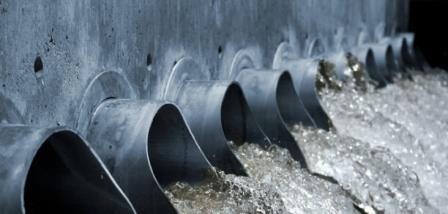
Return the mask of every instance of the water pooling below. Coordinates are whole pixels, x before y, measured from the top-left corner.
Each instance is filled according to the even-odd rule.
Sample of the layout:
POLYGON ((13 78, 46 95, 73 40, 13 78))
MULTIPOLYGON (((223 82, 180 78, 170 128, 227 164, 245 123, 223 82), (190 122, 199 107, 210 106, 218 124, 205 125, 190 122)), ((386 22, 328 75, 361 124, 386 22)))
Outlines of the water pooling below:
POLYGON ((168 187, 167 194, 180 213, 354 213, 358 212, 373 213, 435 213, 448 211, 448 191, 445 185, 448 161, 445 139, 448 126, 448 110, 444 108, 448 98, 447 75, 435 72, 427 74, 414 74, 414 80, 399 80, 383 89, 375 90, 371 85, 365 90, 358 90, 350 84, 337 90, 324 89, 321 95, 322 102, 334 124, 335 130, 329 132, 296 126, 291 131, 306 157, 310 170, 300 169, 298 163, 291 159, 288 152, 277 147, 265 149, 253 144, 245 144, 241 146, 231 146, 237 156, 245 166, 250 177, 241 177, 219 173, 198 186, 192 187, 181 182, 168 187))

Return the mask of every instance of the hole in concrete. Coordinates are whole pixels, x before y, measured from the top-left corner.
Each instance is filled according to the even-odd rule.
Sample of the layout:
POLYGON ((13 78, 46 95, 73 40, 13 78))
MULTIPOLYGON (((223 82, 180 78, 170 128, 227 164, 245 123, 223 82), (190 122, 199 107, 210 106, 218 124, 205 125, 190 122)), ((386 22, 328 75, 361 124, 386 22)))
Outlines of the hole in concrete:
POLYGON ((25 184, 24 197, 24 201, 26 213, 34 214, 47 213, 66 213, 70 214, 81 213, 133 213, 128 203, 109 178, 90 149, 77 135, 71 132, 63 131, 51 135, 42 145, 37 152, 31 164, 25 184))
POLYGON ((221 58, 222 56, 223 49, 222 46, 218 46, 218 57, 221 58))
POLYGON ((244 104, 244 96, 239 86, 235 84, 231 84, 227 90, 224 97, 222 104, 221 111, 221 115, 222 125, 225 136, 228 141, 232 141, 236 144, 239 145, 243 144, 246 138, 246 129, 245 131, 246 123, 245 118, 246 112, 244 104))
POLYGON ((146 66, 148 71, 150 71, 152 69, 152 65, 153 61, 152 57, 150 53, 149 52, 146 58, 146 66))
POLYGON ((154 118, 148 136, 148 150, 151 166, 155 176, 162 186, 166 186, 174 182, 179 181, 193 182, 196 181, 201 180, 205 169, 208 169, 208 166, 203 164, 205 159, 186 125, 182 115, 174 105, 168 104, 161 107, 154 118))
POLYGON ((36 58, 34 62, 34 71, 35 73, 40 72, 43 70, 43 64, 42 60, 40 56, 36 57, 36 58))

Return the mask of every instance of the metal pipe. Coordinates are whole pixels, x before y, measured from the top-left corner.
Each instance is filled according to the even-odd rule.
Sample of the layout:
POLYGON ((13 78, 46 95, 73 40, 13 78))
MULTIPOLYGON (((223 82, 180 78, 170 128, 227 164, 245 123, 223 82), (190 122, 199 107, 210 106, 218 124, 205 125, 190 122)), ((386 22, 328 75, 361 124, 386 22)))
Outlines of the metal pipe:
POLYGON ((407 51, 404 50, 402 54, 406 54, 404 56, 405 63, 410 66, 411 66, 416 69, 421 70, 426 70, 430 68, 430 66, 422 53, 420 49, 415 42, 415 35, 412 33, 402 33, 397 36, 404 38, 407 50, 407 51))
POLYGON ((385 79, 387 84, 392 83, 393 81, 393 77, 395 76, 395 72, 398 72, 398 66, 395 61, 392 46, 386 43, 376 43, 378 44, 374 44, 370 45, 371 50, 372 50, 375 57, 375 60, 376 68, 379 74, 385 79))
POLYGON ((87 143, 75 133, 69 130, 61 128, 53 129, 46 129, 21 125, 0 125, 0 132, 0 187, 0 213, 8 214, 27 213, 117 213, 136 213, 132 205, 95 153, 87 143))
POLYGON ((188 58, 184 58, 177 63, 173 69, 163 95, 163 99, 169 100, 179 105, 186 119, 188 125, 211 164, 227 173, 232 173, 238 175, 247 175, 243 166, 231 150, 228 143, 230 141, 239 144, 246 142, 255 143, 264 146, 270 145, 270 141, 255 120, 239 85, 231 81, 210 81, 206 72, 199 67, 194 60, 188 58))
POLYGON ((386 86, 388 82, 385 78, 380 72, 377 66, 375 54, 370 46, 365 45, 356 48, 351 51, 355 57, 356 56, 365 66, 365 70, 367 71, 369 77, 375 81, 376 81, 377 85, 377 87, 382 87, 386 86))
MULTIPOLYGON (((275 54, 272 67, 275 69, 281 69, 289 71, 294 87, 295 91, 299 98, 307 113, 314 123, 315 127, 327 130, 329 130, 331 126, 331 121, 327 114, 320 103, 318 92, 316 88, 316 83, 318 83, 318 76, 320 68, 320 60, 310 59, 300 59, 294 48, 288 42, 283 42, 278 47, 275 54)), ((339 74, 335 74, 336 77, 339 74)))
POLYGON ((177 213, 164 193, 163 188, 171 183, 180 181, 194 184, 203 180, 210 171, 211 166, 196 142, 177 107, 172 104, 161 102, 142 100, 120 99, 111 99, 103 102, 95 112, 90 123, 87 138, 103 160, 110 171, 134 205, 137 211, 141 213, 177 213))
POLYGON ((297 122, 304 122, 308 125, 313 125, 313 121, 305 121, 310 118, 306 115, 302 115, 299 117, 292 115, 296 113, 300 114, 306 111, 298 111, 300 102, 299 98, 295 92, 289 72, 274 72, 269 70, 243 69, 235 78, 241 85, 249 106, 252 110, 256 119, 264 131, 269 136, 273 143, 288 149, 294 159, 300 162, 301 166, 305 168, 307 167, 305 159, 301 150, 287 128, 287 121, 292 125, 297 122))

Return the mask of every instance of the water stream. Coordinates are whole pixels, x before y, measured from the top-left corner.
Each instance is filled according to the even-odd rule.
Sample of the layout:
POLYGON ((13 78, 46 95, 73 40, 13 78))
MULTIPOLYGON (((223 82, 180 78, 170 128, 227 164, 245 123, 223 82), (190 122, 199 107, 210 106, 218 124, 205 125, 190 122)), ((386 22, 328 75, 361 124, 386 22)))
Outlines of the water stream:
POLYGON ((252 179, 248 177, 230 175, 216 170, 215 176, 211 176, 201 184, 194 186, 184 183, 175 183, 167 188, 166 193, 177 210, 181 213, 195 214, 198 213, 281 213, 287 213, 286 209, 280 195, 272 186, 256 182, 252 179))
POLYGON ((348 86, 338 92, 333 90, 324 90, 322 94, 322 104, 327 110, 339 135, 348 136, 367 143, 371 146, 385 148, 406 166, 416 174, 422 190, 430 204, 442 211, 448 210, 448 188, 445 184, 447 179, 446 170, 446 141, 446 134, 448 118, 444 105, 447 100, 446 76, 445 72, 433 72, 426 74, 420 72, 413 75, 414 81, 406 79, 397 79, 395 83, 379 90, 368 89, 366 93, 348 86))
POLYGON ((231 145, 232 149, 244 165, 250 177, 239 177, 218 172, 202 183, 195 187, 182 183, 173 184, 167 189, 167 194, 180 213, 440 213, 448 213, 448 189, 446 185, 448 169, 447 141, 448 137, 448 111, 445 107, 448 100, 448 75, 439 71, 425 73, 413 72, 413 80, 402 78, 382 89, 376 89, 371 85, 359 87, 351 81, 336 89, 324 87, 321 92, 321 102, 332 120, 335 129, 330 132, 298 125, 291 128, 291 132, 304 153, 310 170, 301 169, 298 163, 292 159, 286 150, 273 146, 267 149, 248 143, 239 146, 231 145))

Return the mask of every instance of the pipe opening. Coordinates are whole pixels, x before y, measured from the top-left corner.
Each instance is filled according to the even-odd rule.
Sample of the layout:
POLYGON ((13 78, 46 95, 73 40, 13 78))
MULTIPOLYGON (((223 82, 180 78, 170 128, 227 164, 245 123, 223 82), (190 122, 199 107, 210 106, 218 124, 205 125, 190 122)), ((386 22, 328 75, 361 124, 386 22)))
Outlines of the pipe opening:
POLYGON ((366 60, 366 68, 369 72, 370 73, 371 73, 377 69, 376 66, 375 59, 373 51, 369 49, 367 53, 366 60))
POLYGON ((372 50, 370 49, 369 49, 366 56, 366 69, 369 75, 369 77, 376 81, 378 85, 378 87, 382 87, 385 86, 385 80, 379 75, 376 63, 374 54, 372 50))
POLYGON ((236 145, 240 145, 244 143, 247 135, 245 127, 246 127, 246 123, 245 119, 247 113, 244 104, 245 102, 243 93, 239 86, 235 84, 231 84, 228 88, 224 96, 221 109, 221 120, 223 129, 225 136, 228 141, 233 141, 236 145))
POLYGON ((413 65, 413 61, 409 47, 408 43, 406 38, 403 38, 402 41, 401 55, 405 66, 408 67, 412 67, 413 65))
POLYGON ((67 131, 63 131, 51 135, 42 145, 37 152, 31 164, 25 184, 24 197, 24 202, 26 213, 32 214, 51 213, 65 213, 69 214, 84 213, 134 213, 130 205, 110 178, 88 146, 74 133, 67 131))
POLYGON ((295 91, 295 88, 293 84, 292 78, 290 74, 285 71, 279 78, 276 90, 276 99, 280 115, 288 125, 292 126, 300 123, 307 126, 314 126, 306 109, 304 105, 295 91))
POLYGON ((397 69, 394 55, 392 46, 390 45, 388 45, 386 52, 386 64, 389 74, 389 75, 393 76, 393 73, 398 70, 397 69))
POLYGON ((178 181, 191 182, 201 181, 204 177, 206 171, 210 168, 202 152, 197 145, 180 112, 174 105, 166 104, 160 108, 154 118, 149 131, 148 140, 148 148, 149 160, 154 174, 161 186, 164 187, 178 181))

